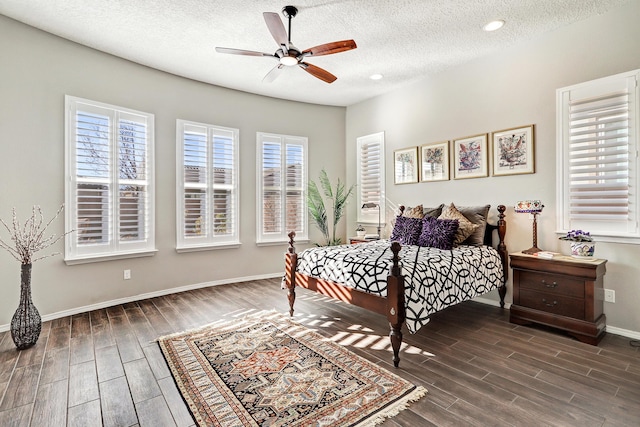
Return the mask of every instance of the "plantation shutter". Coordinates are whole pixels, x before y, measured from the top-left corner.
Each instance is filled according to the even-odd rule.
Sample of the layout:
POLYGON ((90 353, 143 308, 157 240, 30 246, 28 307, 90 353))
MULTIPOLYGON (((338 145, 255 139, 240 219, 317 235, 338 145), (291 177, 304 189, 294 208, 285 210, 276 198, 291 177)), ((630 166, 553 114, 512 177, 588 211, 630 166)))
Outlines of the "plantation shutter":
POLYGON ((286 232, 295 231, 297 235, 305 232, 304 219, 306 215, 304 199, 306 192, 304 176, 305 164, 304 157, 304 153, 302 145, 294 143, 286 143, 286 197, 285 201, 286 211, 286 232))
POLYGON ((598 81, 586 87, 578 87, 561 92, 563 115, 563 194, 563 229, 586 229, 595 234, 622 235, 637 233, 637 156, 635 147, 637 111, 637 97, 636 76, 616 76, 598 81))
POLYGON ((118 128, 118 163, 117 167, 118 179, 118 209, 119 235, 120 241, 137 242, 144 241, 148 234, 148 187, 149 181, 147 171, 147 142, 148 138, 146 122, 139 117, 125 113, 119 113, 118 128))
POLYGON ((237 150, 239 133, 237 129, 228 128, 177 120, 178 136, 178 176, 181 177, 178 205, 178 249, 194 249, 220 245, 239 244, 239 236, 237 224, 238 194, 237 178, 238 174, 237 150))
POLYGON ((384 190, 384 175, 385 171, 384 154, 384 133, 379 133, 362 137, 357 139, 357 168, 358 222, 377 223, 378 219, 378 208, 361 208, 365 203, 374 203, 380 206, 381 221, 384 222, 385 207, 384 190))
POLYGON ((208 227, 206 219, 208 218, 207 201, 207 185, 209 178, 207 160, 207 127, 188 124, 184 124, 183 139, 182 174, 183 178, 182 207, 183 220, 181 223, 183 243, 187 240, 195 238, 205 238, 208 234, 208 227))
POLYGON ((259 158, 258 163, 258 204, 260 211, 258 222, 258 242, 263 243, 288 241, 287 234, 291 231, 295 231, 298 240, 304 240, 308 238, 306 209, 307 163, 307 142, 306 138, 258 133, 259 158))
POLYGON ((128 255, 150 254, 155 251, 153 228, 154 219, 153 200, 153 115, 68 96, 65 98, 67 115, 65 135, 67 154, 65 169, 69 180, 66 189, 66 230, 76 230, 66 239, 65 260, 72 263, 87 259, 128 255))

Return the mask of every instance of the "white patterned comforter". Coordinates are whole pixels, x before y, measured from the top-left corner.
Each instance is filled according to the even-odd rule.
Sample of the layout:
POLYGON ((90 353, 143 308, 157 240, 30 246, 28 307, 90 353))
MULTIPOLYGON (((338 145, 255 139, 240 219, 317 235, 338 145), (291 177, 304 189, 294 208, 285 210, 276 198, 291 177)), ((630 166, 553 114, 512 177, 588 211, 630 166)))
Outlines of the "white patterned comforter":
MULTIPOLYGON (((428 322, 429 315, 445 308, 463 301, 469 300, 498 288, 502 285, 504 275, 501 259, 496 249, 486 246, 461 246, 452 250, 442 250, 428 247, 412 246, 403 246, 399 254, 402 261, 402 271, 405 280, 406 326, 412 334, 428 322)), ((386 282, 391 266, 392 253, 389 240, 381 240, 361 244, 311 248, 298 253, 297 271, 306 275, 331 281, 380 296, 386 296, 386 282)))

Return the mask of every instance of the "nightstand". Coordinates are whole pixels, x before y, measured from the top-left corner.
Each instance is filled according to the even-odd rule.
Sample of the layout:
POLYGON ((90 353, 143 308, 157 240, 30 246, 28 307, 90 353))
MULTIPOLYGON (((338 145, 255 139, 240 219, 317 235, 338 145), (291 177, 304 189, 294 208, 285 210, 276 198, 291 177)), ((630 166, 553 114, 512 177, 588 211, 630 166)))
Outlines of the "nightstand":
POLYGON ((606 317, 603 311, 604 290, 603 277, 606 272, 606 259, 586 260, 575 259, 568 256, 559 256, 552 259, 540 259, 535 256, 518 253, 510 255, 510 261, 513 272, 513 303, 510 308, 510 322, 523 325, 535 323, 553 327, 564 331, 585 343, 597 345, 605 333, 606 317))

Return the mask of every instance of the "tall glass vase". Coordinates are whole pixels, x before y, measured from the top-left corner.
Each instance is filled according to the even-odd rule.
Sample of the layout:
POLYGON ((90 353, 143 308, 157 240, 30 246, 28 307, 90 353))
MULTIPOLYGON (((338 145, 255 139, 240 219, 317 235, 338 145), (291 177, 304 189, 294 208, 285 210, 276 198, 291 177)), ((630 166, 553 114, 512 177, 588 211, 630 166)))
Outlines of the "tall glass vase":
POLYGON ((11 321, 11 336, 18 350, 26 349, 35 345, 39 337, 41 330, 41 318, 39 313, 32 301, 31 292, 31 278, 32 264, 21 264, 21 282, 20 303, 11 321))

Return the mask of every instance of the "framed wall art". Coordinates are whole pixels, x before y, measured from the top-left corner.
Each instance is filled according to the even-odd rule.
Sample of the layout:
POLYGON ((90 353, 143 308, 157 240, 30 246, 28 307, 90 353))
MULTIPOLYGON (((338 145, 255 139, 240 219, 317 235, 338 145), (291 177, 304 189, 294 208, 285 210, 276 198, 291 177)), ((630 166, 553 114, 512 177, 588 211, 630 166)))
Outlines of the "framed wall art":
POLYGON ((449 180, 449 141, 425 145, 420 146, 420 181, 425 182, 449 180))
POLYGON ((492 133, 493 171, 493 176, 534 173, 534 125, 530 125, 522 127, 503 130, 492 133))
POLYGON ((483 177, 488 176, 488 134, 484 134, 476 135, 459 139, 453 140, 454 160, 454 179, 459 179, 483 177))
POLYGON ((404 149, 394 151, 394 180, 395 184, 415 183, 418 182, 419 167, 418 166, 418 147, 414 147, 410 148, 404 149))

